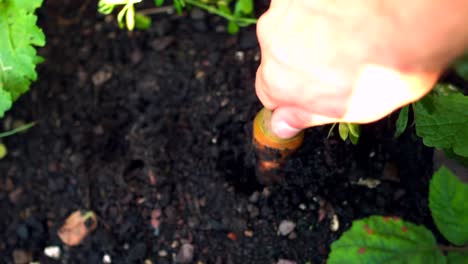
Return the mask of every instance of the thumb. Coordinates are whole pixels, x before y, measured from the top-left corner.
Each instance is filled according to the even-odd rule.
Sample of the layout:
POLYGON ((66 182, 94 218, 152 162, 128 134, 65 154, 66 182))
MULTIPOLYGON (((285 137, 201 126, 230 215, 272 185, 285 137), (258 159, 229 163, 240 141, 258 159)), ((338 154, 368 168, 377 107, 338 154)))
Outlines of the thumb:
POLYGON ((272 115, 271 120, 271 128, 274 134, 280 138, 289 138, 293 137, 297 134, 302 130, 309 127, 316 126, 338 122, 340 121, 335 118, 331 118, 320 115, 310 113, 302 109, 295 107, 280 107, 275 109, 272 115))

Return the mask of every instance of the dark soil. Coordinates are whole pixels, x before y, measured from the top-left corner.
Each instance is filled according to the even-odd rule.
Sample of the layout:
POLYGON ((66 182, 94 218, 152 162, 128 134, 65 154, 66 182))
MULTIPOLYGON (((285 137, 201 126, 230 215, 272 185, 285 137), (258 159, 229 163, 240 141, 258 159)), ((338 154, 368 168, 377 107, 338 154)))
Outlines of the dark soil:
POLYGON ((101 263, 105 254, 111 255, 112 263, 143 263, 147 258, 158 264, 181 260, 181 245, 192 245, 195 253, 189 263, 276 263, 280 258, 298 262, 325 263, 331 243, 350 227, 352 220, 374 214, 395 215, 433 228, 427 204, 428 180, 432 173, 432 152, 423 146, 410 130, 397 140, 393 139, 394 121, 389 118, 365 127, 358 147, 340 140, 336 132, 327 140, 329 126, 307 130, 304 147, 285 164, 285 182, 266 187, 256 181, 251 135, 251 122, 261 106, 254 93, 254 79, 259 60, 259 50, 253 26, 234 36, 225 33, 225 20, 204 14, 154 15, 155 25, 147 32, 119 30, 114 21, 97 15, 94 1, 49 1, 40 12, 40 19, 49 44, 39 52, 47 59, 39 68, 39 79, 18 102, 3 121, 6 129, 14 121, 39 121, 35 127, 24 133, 4 139, 10 153, 0 164, 0 263, 13 263, 13 255, 32 253, 32 258, 43 263, 101 263), (80 246, 70 248, 63 245, 55 233, 66 217, 77 209, 93 210, 99 218, 98 228, 86 238, 80 246), (59 261, 44 256, 44 247, 58 244, 63 250, 59 261), (286 236, 278 235, 278 226, 284 219, 296 223, 295 231, 286 236), (382 182, 375 189, 353 184, 360 178, 378 179, 382 182), (160 227, 151 226, 151 213, 161 210, 160 227), (339 221, 339 231, 330 230, 331 220, 336 213, 339 221))

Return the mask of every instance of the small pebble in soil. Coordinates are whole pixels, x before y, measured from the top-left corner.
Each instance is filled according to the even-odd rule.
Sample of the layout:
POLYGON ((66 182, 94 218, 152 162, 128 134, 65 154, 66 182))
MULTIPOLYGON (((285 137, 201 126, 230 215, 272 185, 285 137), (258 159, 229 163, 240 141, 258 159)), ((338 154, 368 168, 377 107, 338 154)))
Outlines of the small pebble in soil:
POLYGON ((168 252, 165 250, 161 250, 158 252, 158 256, 163 257, 164 257, 168 256, 168 252))
POLYGON ((192 244, 186 243, 182 245, 178 253, 177 253, 175 261, 179 263, 191 263, 193 259, 194 253, 194 247, 192 244))
POLYGON ((339 222, 338 217, 335 213, 332 217, 330 224, 330 229, 333 233, 334 232, 338 231, 339 227, 339 222))
POLYGON ((243 62, 245 57, 245 55, 243 51, 237 51, 235 54, 235 59, 239 62, 243 62))
POLYGON ((294 232, 292 232, 288 235, 288 239, 293 240, 297 238, 297 233, 293 231, 294 232))
POLYGON ((32 260, 32 253, 28 251, 24 250, 20 250, 18 249, 13 251, 13 259, 15 264, 27 264, 31 262, 32 260))
POLYGON ((257 191, 256 191, 252 193, 249 198, 249 202, 254 203, 258 202, 259 197, 260 193, 257 191))
POLYGON ((288 220, 283 220, 280 224, 278 230, 278 235, 286 236, 290 234, 295 228, 296 224, 292 221, 288 220))
POLYGON ((300 205, 299 203, 299 209, 303 211, 307 209, 307 206, 305 204, 301 203, 300 205))
POLYGON ((377 179, 367 178, 359 178, 357 182, 355 184, 360 186, 364 186, 370 189, 376 188, 379 184, 380 186, 381 181, 377 179))
POLYGON ((98 86, 100 86, 112 78, 112 72, 110 67, 104 67, 104 68, 100 70, 93 74, 92 79, 93 84, 97 87, 98 86))
POLYGON ((113 263, 112 262, 112 260, 109 254, 104 254, 103 258, 102 259, 102 263, 107 264, 113 263))
POLYGON ((44 254, 48 257, 57 260, 59 259, 61 254, 61 250, 59 246, 49 246, 44 249, 44 254))
POLYGON ((193 8, 190 13, 190 17, 195 20, 197 20, 204 19, 205 17, 205 12, 201 10, 198 8, 193 8))
POLYGON ((253 237, 253 231, 251 230, 245 230, 244 232, 244 236, 247 237, 253 237))
POLYGON ((229 232, 227 235, 227 236, 230 240, 235 241, 237 240, 237 235, 233 232, 229 232))

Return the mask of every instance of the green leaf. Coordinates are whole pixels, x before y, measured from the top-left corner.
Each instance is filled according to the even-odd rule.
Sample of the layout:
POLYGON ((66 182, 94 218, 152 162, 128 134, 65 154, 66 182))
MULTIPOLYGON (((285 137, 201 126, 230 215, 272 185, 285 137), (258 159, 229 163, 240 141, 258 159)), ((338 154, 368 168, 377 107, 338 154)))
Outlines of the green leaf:
POLYGON ((434 175, 430 183, 429 190, 429 206, 435 223, 439 230, 444 236, 449 241, 456 245, 463 245, 468 244, 468 185, 462 182, 448 169, 442 166, 434 175))
POLYGON ((453 66, 456 72, 466 80, 468 80, 468 54, 465 54, 459 58, 454 62, 453 66))
POLYGON ((338 130, 339 130, 339 134, 342 140, 345 141, 348 137, 349 131, 349 127, 348 129, 347 123, 339 123, 338 130))
POLYGON ((413 264, 446 263, 444 255, 438 250, 435 238, 429 230, 422 226, 407 222, 395 217, 372 216, 367 218, 359 220, 353 222, 351 229, 347 231, 336 241, 332 243, 329 258, 327 264, 379 263, 409 263, 413 264))
POLYGON ((5 93, 10 95, 11 101, 15 101, 19 96, 29 90, 31 82, 37 80, 36 65, 43 60, 38 56, 34 46, 45 46, 45 37, 42 31, 36 24, 37 18, 34 13, 37 8, 41 6, 43 0, 10 0, 0 2, 0 80, 3 84, 3 88, 0 97, 0 116, 3 116, 5 110, 9 108, 8 98, 5 93))
POLYGON ((360 126, 359 124, 351 123, 347 123, 348 129, 349 127, 350 134, 358 138, 359 138, 360 134, 360 126))
POLYGON ((152 22, 150 17, 139 13, 136 13, 135 16, 135 28, 142 30, 148 30, 151 26, 152 22))
POLYGON ((3 118, 5 112, 10 109, 12 105, 12 101, 11 94, 3 89, 3 88, 0 84, 0 118, 3 118))
POLYGON ((359 140, 359 136, 357 136, 352 133, 350 133, 349 136, 349 138, 352 144, 355 145, 357 144, 359 140))
POLYGON ((3 143, 0 143, 0 159, 3 159, 8 153, 8 151, 6 147, 3 143))
POLYGON ((164 0, 154 0, 154 4, 159 7, 163 5, 164 4, 164 0))
POLYGON ((396 138, 398 138, 406 129, 408 121, 408 118, 409 106, 407 105, 400 110, 398 118, 396 122, 396 130, 394 136, 396 138))
POLYGON ((468 252, 449 252, 447 256, 447 264, 468 264, 468 252))
POLYGON ((417 135, 423 138, 424 144, 431 147, 435 147, 439 149, 452 148, 456 154, 467 157, 468 155, 468 97, 461 94, 452 94, 445 96, 436 96, 431 94, 414 104, 414 108, 416 125, 416 131, 417 135))
POLYGON ((239 27, 235 22, 231 21, 228 22, 227 32, 230 34, 235 34, 239 32, 239 27))
POLYGON ((179 15, 182 14, 182 10, 185 4, 184 3, 182 0, 174 0, 173 3, 174 7, 176 11, 179 15))
POLYGON ((241 16, 244 15, 251 15, 253 12, 254 8, 253 1, 251 0, 237 0, 234 11, 234 14, 241 16))

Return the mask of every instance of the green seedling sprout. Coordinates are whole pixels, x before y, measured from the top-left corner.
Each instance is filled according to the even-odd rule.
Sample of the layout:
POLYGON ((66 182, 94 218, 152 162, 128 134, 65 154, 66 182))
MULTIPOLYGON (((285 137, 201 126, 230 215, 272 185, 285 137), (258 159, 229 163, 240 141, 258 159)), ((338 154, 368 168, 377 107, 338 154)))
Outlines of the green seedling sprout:
POLYGON ((141 2, 143 0, 100 0, 98 4, 98 11, 103 14, 107 15, 111 13, 117 5, 123 5, 123 8, 119 12, 117 16, 117 20, 120 28, 126 26, 128 30, 132 31, 135 26, 135 9, 134 4, 141 2), (123 21, 125 17, 125 22, 123 21))

